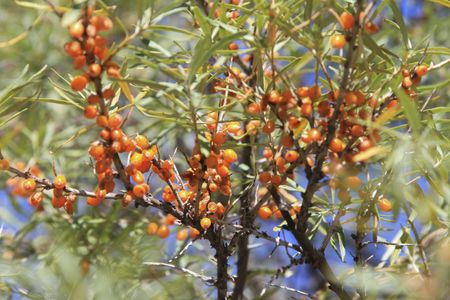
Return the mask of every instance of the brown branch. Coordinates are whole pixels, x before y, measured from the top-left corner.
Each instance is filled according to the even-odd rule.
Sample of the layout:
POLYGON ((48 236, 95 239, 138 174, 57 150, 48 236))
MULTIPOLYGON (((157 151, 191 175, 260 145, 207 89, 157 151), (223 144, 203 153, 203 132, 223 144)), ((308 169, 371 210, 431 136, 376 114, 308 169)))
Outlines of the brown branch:
POLYGON ((342 299, 350 300, 352 298, 345 290, 343 286, 339 281, 334 273, 331 268, 323 254, 319 251, 315 249, 311 241, 305 232, 296 229, 296 225, 289 212, 281 205, 281 201, 280 196, 274 186, 270 186, 269 190, 272 195, 273 199, 281 213, 287 224, 288 229, 294 236, 297 242, 302 248, 306 257, 306 261, 312 263, 312 266, 320 271, 330 286, 331 291, 332 290, 342 299))

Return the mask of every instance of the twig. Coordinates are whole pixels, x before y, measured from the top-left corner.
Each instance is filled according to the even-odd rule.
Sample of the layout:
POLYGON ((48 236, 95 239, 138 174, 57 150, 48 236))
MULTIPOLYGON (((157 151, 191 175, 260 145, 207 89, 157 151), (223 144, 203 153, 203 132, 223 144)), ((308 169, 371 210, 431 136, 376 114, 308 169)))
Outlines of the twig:
POLYGON ((157 262, 145 262, 142 264, 146 265, 151 266, 165 267, 186 273, 186 274, 196 278, 200 279, 209 285, 210 285, 214 284, 215 280, 213 277, 202 275, 186 268, 167 263, 157 262))

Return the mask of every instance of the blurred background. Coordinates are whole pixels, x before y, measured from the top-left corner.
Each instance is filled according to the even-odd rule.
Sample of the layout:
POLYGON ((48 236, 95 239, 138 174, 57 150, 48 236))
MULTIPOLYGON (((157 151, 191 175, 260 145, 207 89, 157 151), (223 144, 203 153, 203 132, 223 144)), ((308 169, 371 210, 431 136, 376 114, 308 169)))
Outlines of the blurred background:
MULTIPOLYGON (((24 198, 12 196, 4 174, 0 174, 0 297, 10 298, 79 299, 114 299, 118 298, 149 299, 207 299, 215 297, 215 287, 182 273, 162 267, 146 267, 143 262, 175 262, 207 276, 214 276, 214 267, 208 257, 213 254, 207 242, 176 241, 176 228, 167 240, 145 234, 147 222, 158 218, 158 212, 148 209, 131 207, 123 209, 119 203, 106 203, 96 210, 80 204, 74 217, 70 218, 50 207, 45 207, 45 213, 36 213, 24 198), (176 253, 186 248, 188 253, 178 258, 176 253)), ((63 51, 63 44, 69 39, 67 31, 61 24, 67 24, 71 16, 62 19, 40 8, 44 1, 18 1, 2 0, 0 6, 0 96, 11 95, 6 102, 0 102, 0 148, 5 156, 29 166, 37 164, 44 174, 51 174, 53 164, 77 185, 92 189, 92 170, 85 150, 97 134, 82 117, 82 106, 64 100, 64 93, 56 87, 67 87, 67 79, 72 70, 70 61, 63 51), (17 85, 27 85, 23 90, 13 90, 17 85), (12 112, 23 111, 18 117, 12 112)), ((427 37, 433 47, 450 47, 449 9, 429 1, 412 1, 397 1, 405 21, 412 44, 420 44, 427 37)), ((249 298, 256 299, 266 287, 264 297, 268 299, 297 298, 302 295, 266 285, 280 266, 288 265, 290 261, 285 249, 262 240, 251 239, 252 254, 249 271, 249 298)), ((173 128, 170 121, 151 119, 135 112, 128 131, 145 134, 160 144, 165 155, 172 155, 175 145, 187 149, 192 148, 192 136, 181 126, 173 128)), ((155 11, 182 6, 184 1, 110 0, 107 5, 114 6, 113 14, 123 21, 123 25, 130 33, 149 7, 155 11)), ((282 276, 273 280, 273 284, 291 287, 312 294, 325 285, 321 277, 306 264, 291 268, 282 276)), ((337 273, 344 272, 354 265, 354 241, 350 234, 355 231, 350 215, 343 219, 350 221, 343 228, 347 239, 326 253, 337 273)), ((372 266, 389 265, 394 256, 408 260, 415 250, 382 245, 370 245, 365 248, 364 256, 372 266)), ((406 239, 403 233, 408 224, 405 214, 383 214, 379 235, 387 241, 414 242, 406 239)), ((154 33, 135 43, 138 47, 150 41, 171 49, 174 40, 188 49, 194 47, 196 41, 176 32, 171 35, 154 33)), ((394 33, 391 25, 380 17, 376 21, 382 29, 376 38, 400 56, 400 37, 394 33)), ((134 78, 157 80, 165 78, 163 74, 139 64, 139 59, 125 60, 134 78)), ((192 18, 184 12, 163 18, 160 22, 188 30, 193 30, 192 18)), ((392 277, 390 281, 373 281, 375 288, 397 291, 402 278, 392 277)), ((272 234, 293 241, 288 233, 271 230, 280 223, 274 220, 262 223, 262 229, 272 234)), ((426 85, 449 79, 448 67, 427 78, 426 85)), ((298 85, 311 85, 314 81, 314 73, 304 72, 298 79, 298 85)), ((123 38, 123 30, 117 24, 109 37, 116 42, 123 38)), ((414 221, 419 232, 427 232, 428 228, 417 217, 414 221)), ((428 183, 421 178, 417 183, 426 195, 429 191, 428 183)), ((447 80, 438 92, 448 97, 450 92, 447 80)), ((374 166, 369 172, 375 177, 383 172, 383 168, 374 166)), ((303 49, 286 49, 292 55, 302 53, 303 49)), ((120 57, 126 59, 131 48, 121 52, 120 57)), ((441 252, 444 261, 449 261, 448 252, 441 252)), ((71 1, 59 1, 62 6, 71 6, 71 1)), ((232 258, 229 263, 234 274, 236 269, 232 258)), ((380 15, 391 18, 389 9, 380 15)), ((445 56, 436 55, 436 63, 445 56)), ((448 105, 448 100, 442 99, 441 104, 448 105)), ((323 236, 319 235, 317 240, 319 244, 323 236)), ((443 278, 442 286, 447 286, 443 278)))

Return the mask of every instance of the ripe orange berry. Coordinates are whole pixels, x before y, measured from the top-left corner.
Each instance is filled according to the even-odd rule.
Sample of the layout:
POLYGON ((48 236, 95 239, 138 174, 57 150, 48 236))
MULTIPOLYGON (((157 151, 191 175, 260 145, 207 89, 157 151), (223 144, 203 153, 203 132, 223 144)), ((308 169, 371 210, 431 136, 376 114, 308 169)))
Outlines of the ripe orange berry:
POLYGON ((103 158, 105 154, 105 148, 102 144, 98 142, 94 142, 90 147, 89 149, 89 153, 95 160, 99 160, 103 158))
POLYGON ((267 206, 261 206, 258 210, 258 215, 261 219, 265 220, 269 219, 272 215, 272 210, 267 206))
POLYGON ((63 190, 67 183, 67 181, 64 175, 57 175, 54 179, 53 183, 54 187, 58 190, 63 190))
POLYGON ((267 160, 271 160, 273 158, 273 154, 272 150, 268 147, 266 147, 263 151, 263 155, 267 160))
POLYGON ((301 115, 304 117, 310 117, 312 114, 312 104, 310 103, 303 103, 301 106, 301 115))
POLYGON ((100 101, 100 97, 98 95, 92 94, 88 96, 87 101, 89 104, 94 105, 99 103, 100 101))
POLYGON ((144 176, 141 171, 136 170, 132 176, 133 181, 137 184, 141 184, 144 183, 145 179, 144 176))
POLYGON ((188 238, 188 233, 187 229, 183 229, 179 231, 178 230, 176 237, 177 240, 181 241, 186 240, 187 236, 188 238))
POLYGON ((136 197, 140 198, 144 197, 147 192, 145 187, 144 185, 146 184, 138 184, 133 187, 133 193, 136 197))
POLYGON ((358 176, 348 176, 346 179, 346 186, 354 190, 358 189, 361 185, 362 181, 361 180, 358 176))
POLYGON ((217 167, 218 163, 218 158, 213 154, 209 156, 205 159, 205 163, 208 168, 213 168, 217 167))
POLYGON ((268 134, 272 133, 275 129, 275 123, 272 121, 267 121, 267 123, 263 126, 262 131, 267 134, 268 134))
POLYGON ((201 219, 200 224, 203 229, 206 230, 211 226, 211 220, 209 218, 205 217, 201 219))
POLYGON ((1 159, 0 162, 0 170, 8 170, 10 166, 10 164, 8 160, 6 159, 1 159))
POLYGON ((86 201, 89 206, 98 206, 102 201, 102 199, 95 197, 88 197, 86 201))
POLYGON ((270 181, 271 179, 271 183, 275 186, 279 186, 282 182, 282 179, 280 175, 272 175, 270 181))
POLYGON ((352 136, 356 137, 360 137, 364 134, 364 130, 362 126, 358 125, 353 125, 351 129, 351 132, 352 136))
POLYGON ((320 141, 321 137, 321 134, 319 130, 315 128, 311 129, 308 133, 308 135, 311 141, 316 142, 320 141))
POLYGON ((285 133, 281 138, 281 144, 285 147, 289 148, 293 146, 294 141, 293 140, 290 136, 289 134, 285 133))
POLYGON ((228 45, 229 50, 238 50, 239 48, 238 44, 233 42, 228 45))
POLYGON ((106 100, 110 100, 114 98, 115 94, 114 90, 110 88, 106 88, 108 89, 103 90, 102 94, 103 96, 106 100))
POLYGON ((71 83, 71 88, 75 91, 81 91, 86 87, 88 83, 88 79, 84 76, 80 75, 74 77, 71 83))
POLYGON ((96 117, 97 115, 97 110, 96 106, 92 105, 87 105, 84 109, 84 116, 89 119, 92 119, 96 117))
POLYGON ((123 117, 119 114, 115 114, 111 116, 110 116, 108 120, 108 124, 110 128, 115 129, 120 128, 121 125, 123 121, 123 117))
POLYGON ((84 33, 85 28, 84 27, 83 23, 80 21, 79 21, 75 23, 71 25, 70 24, 69 31, 71 35, 71 36, 77 39, 81 39, 84 33))
POLYGON ((415 72, 419 77, 421 77, 425 76, 428 71, 428 67, 425 65, 420 65, 416 67, 415 72))
POLYGON ((260 104, 252 102, 254 103, 250 103, 247 107, 247 112, 252 115, 255 115, 260 112, 260 107, 261 109, 260 104))
POLYGON ((97 64, 93 63, 95 64, 90 64, 88 68, 88 72, 89 76, 93 77, 97 77, 101 74, 102 70, 101 66, 98 64, 97 64))
POLYGON ((220 165, 217 169, 217 174, 222 177, 227 177, 229 173, 229 169, 228 167, 224 165, 220 165))
POLYGON ((378 200, 378 204, 381 211, 382 210, 384 212, 390 212, 392 209, 392 203, 386 198, 380 198, 382 199, 378 200))
POLYGON ((147 149, 149 146, 149 142, 147 138, 145 136, 141 135, 137 135, 135 138, 136 145, 142 149, 143 150, 147 149))
POLYGON ((374 145, 374 144, 370 138, 364 137, 361 141, 359 145, 360 152, 361 151, 365 151, 373 147, 374 145))
POLYGON ((339 189, 338 195, 339 199, 343 202, 346 202, 350 200, 350 194, 347 190, 343 189, 341 189, 340 191, 339 189))
POLYGON ((343 141, 338 138, 333 138, 330 143, 329 148, 332 152, 341 152, 345 149, 345 145, 343 141))
POLYGON ((72 57, 77 57, 77 56, 82 54, 83 50, 82 51, 81 44, 77 41, 71 41, 73 42, 69 42, 64 45, 64 49, 67 54, 72 57))
POLYGON ((339 49, 344 47, 346 43, 346 39, 345 35, 340 34, 336 34, 331 37, 331 44, 332 48, 339 49))
POLYGON ((259 176, 259 181, 264 184, 269 182, 272 176, 270 172, 268 171, 264 171, 266 172, 262 172, 259 176))
POLYGON ((191 228, 190 233, 191 240, 192 239, 196 239, 201 234, 200 231, 195 228, 191 228))
POLYGON ((223 153, 223 159, 228 163, 233 163, 237 160, 237 156, 236 152, 232 149, 225 149, 223 153))
POLYGON ((157 235, 161 238, 166 238, 170 235, 170 231, 167 225, 162 225, 158 228, 157 233, 157 235))
POLYGON ((299 157, 299 153, 296 151, 294 150, 290 150, 286 152, 285 157, 286 161, 290 163, 295 162, 299 157))
POLYGON ((147 226, 147 230, 146 228, 147 234, 152 235, 156 234, 158 230, 158 224, 154 222, 150 222, 147 226))
POLYGON ((52 206, 55 208, 60 208, 64 206, 66 202, 66 198, 63 196, 53 196, 52 201, 52 206))
POLYGON ((355 20, 353 16, 353 15, 348 12, 344 11, 340 16, 340 22, 344 30, 349 30, 354 27, 355 20))
POLYGON ((75 69, 81 69, 86 63, 86 56, 84 55, 79 55, 75 57, 73 61, 73 65, 75 69))
POLYGON ((36 207, 42 202, 44 198, 44 194, 41 192, 37 192, 32 195, 31 195, 29 199, 29 203, 33 206, 36 207))
POLYGON ((226 142, 227 136, 226 132, 222 131, 220 132, 215 133, 212 139, 213 142, 218 145, 221 145, 226 142))
POLYGON ((30 193, 34 191, 36 187, 36 183, 34 179, 30 178, 26 179, 22 182, 22 188, 28 193, 30 193))

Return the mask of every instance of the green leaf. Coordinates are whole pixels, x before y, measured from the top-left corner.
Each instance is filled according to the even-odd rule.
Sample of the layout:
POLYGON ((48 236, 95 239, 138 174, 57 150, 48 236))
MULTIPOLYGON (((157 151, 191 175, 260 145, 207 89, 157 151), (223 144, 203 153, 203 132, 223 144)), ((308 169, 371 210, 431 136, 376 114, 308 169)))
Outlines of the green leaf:
POLYGON ((205 64, 209 58, 213 56, 216 51, 223 48, 231 42, 236 40, 244 36, 246 32, 237 32, 239 33, 229 35, 217 42, 212 43, 210 37, 206 37, 200 40, 195 47, 193 52, 194 52, 190 65, 189 74, 187 79, 188 83, 191 83, 199 68, 205 64))
POLYGON ((396 85, 396 81, 392 81, 390 85, 395 94, 399 99, 403 109, 403 111, 407 118, 410 126, 414 134, 419 134, 421 127, 421 119, 416 105, 414 101, 404 92, 403 88, 396 85))
POLYGON ((450 8, 450 1, 446 0, 428 0, 428 1, 439 4, 446 7, 450 8))
POLYGON ((394 15, 395 20, 398 26, 399 26, 403 41, 404 44, 407 49, 411 49, 412 48, 411 43, 408 38, 407 29, 407 28, 404 22, 402 14, 395 0, 389 0, 389 4, 394 15))

